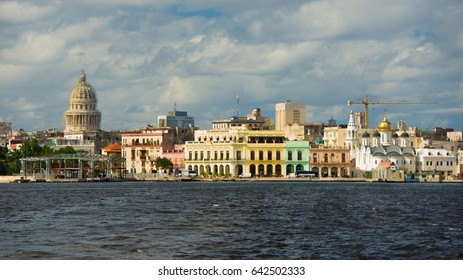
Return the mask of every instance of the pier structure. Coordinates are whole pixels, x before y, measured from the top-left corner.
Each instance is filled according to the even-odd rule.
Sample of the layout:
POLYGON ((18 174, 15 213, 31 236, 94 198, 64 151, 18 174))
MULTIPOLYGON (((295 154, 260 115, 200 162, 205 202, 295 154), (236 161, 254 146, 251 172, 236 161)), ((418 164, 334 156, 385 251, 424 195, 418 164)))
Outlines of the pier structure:
POLYGON ((102 155, 90 154, 58 154, 60 155, 55 155, 40 157, 30 157, 20 159, 21 165, 21 176, 25 179, 32 177, 36 180, 50 181, 69 180, 92 180, 105 178, 111 178, 115 172, 113 166, 118 166, 116 162, 117 158, 102 155))

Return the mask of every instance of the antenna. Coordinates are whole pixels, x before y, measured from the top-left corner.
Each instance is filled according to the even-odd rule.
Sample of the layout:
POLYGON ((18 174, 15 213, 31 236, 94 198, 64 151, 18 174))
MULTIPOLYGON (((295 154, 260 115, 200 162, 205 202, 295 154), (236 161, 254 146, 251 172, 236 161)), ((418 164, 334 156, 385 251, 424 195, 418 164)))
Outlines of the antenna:
POLYGON ((236 95, 236 100, 237 104, 235 105, 237 105, 236 110, 237 117, 239 118, 239 94, 236 95))

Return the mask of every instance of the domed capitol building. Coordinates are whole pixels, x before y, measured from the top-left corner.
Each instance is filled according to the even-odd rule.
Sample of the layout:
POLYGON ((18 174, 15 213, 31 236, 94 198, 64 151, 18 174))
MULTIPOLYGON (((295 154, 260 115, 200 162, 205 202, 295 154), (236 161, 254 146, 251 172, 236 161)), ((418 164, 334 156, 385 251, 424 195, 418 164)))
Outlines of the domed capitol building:
POLYGON ((74 88, 71 93, 69 103, 69 110, 66 111, 64 115, 65 121, 65 132, 74 132, 95 131, 100 130, 101 114, 97 109, 97 98, 95 90, 91 84, 86 81, 86 74, 82 72, 74 88))
POLYGON ((65 123, 64 137, 55 139, 55 148, 59 149, 63 147, 70 146, 77 150, 87 151, 91 154, 101 154, 104 147, 110 144, 120 144, 121 140, 121 131, 105 131, 101 130, 101 122, 102 118, 101 113, 97 108, 98 102, 96 92, 93 86, 87 82, 87 75, 82 71, 74 88, 72 89, 69 100, 69 107, 64 114, 64 125, 65 123))

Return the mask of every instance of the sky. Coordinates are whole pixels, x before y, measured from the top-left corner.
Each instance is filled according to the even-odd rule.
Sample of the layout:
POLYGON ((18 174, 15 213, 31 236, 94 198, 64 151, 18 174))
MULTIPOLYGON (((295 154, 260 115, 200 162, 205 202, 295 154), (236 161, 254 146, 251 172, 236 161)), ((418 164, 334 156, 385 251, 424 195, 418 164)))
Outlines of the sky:
POLYGON ((0 120, 11 122, 13 129, 42 130, 53 128, 64 130, 63 114, 69 108, 69 96, 83 70, 89 83, 95 88, 102 117, 102 129, 132 130, 149 124, 156 125, 158 115, 166 115, 173 107, 195 118, 195 125, 202 129, 210 129, 212 120, 229 118, 239 112, 240 116, 250 114, 253 108, 260 108, 262 116, 275 118, 275 104, 289 100, 307 105, 307 122, 326 122, 333 117, 339 125, 348 123, 350 110, 363 111, 363 104, 346 105, 348 100, 361 101, 368 95, 370 101, 396 101, 435 102, 430 104, 370 104, 370 127, 381 121, 386 110, 388 120, 395 126, 398 120, 404 120, 406 125, 426 129, 441 127, 463 131, 463 2, 459 0, 325 0, 321 1, 239 0, 228 1, 208 0, 197 1, 177 0, 38 0, 6 1, 0 0, 0 120))

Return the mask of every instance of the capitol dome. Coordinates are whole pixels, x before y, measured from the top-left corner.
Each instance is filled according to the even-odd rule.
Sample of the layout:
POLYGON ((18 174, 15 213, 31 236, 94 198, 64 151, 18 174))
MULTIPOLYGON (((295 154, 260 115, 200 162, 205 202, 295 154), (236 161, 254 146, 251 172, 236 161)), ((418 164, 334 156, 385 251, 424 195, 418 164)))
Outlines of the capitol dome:
POLYGON ((100 129, 101 118, 101 114, 97 109, 97 100, 95 91, 92 85, 86 82, 86 74, 82 72, 74 88, 71 93, 69 101, 69 108, 65 113, 65 132, 73 132, 96 131, 100 129))
POLYGON ((385 115, 384 118, 379 124, 378 122, 377 129, 380 131, 391 131, 393 130, 393 126, 391 124, 387 119, 385 115))
POLYGON ((86 73, 82 72, 76 85, 72 91, 71 95, 71 99, 78 99, 82 100, 82 99, 96 102, 96 94, 94 89, 92 85, 87 82, 86 81, 86 73))

